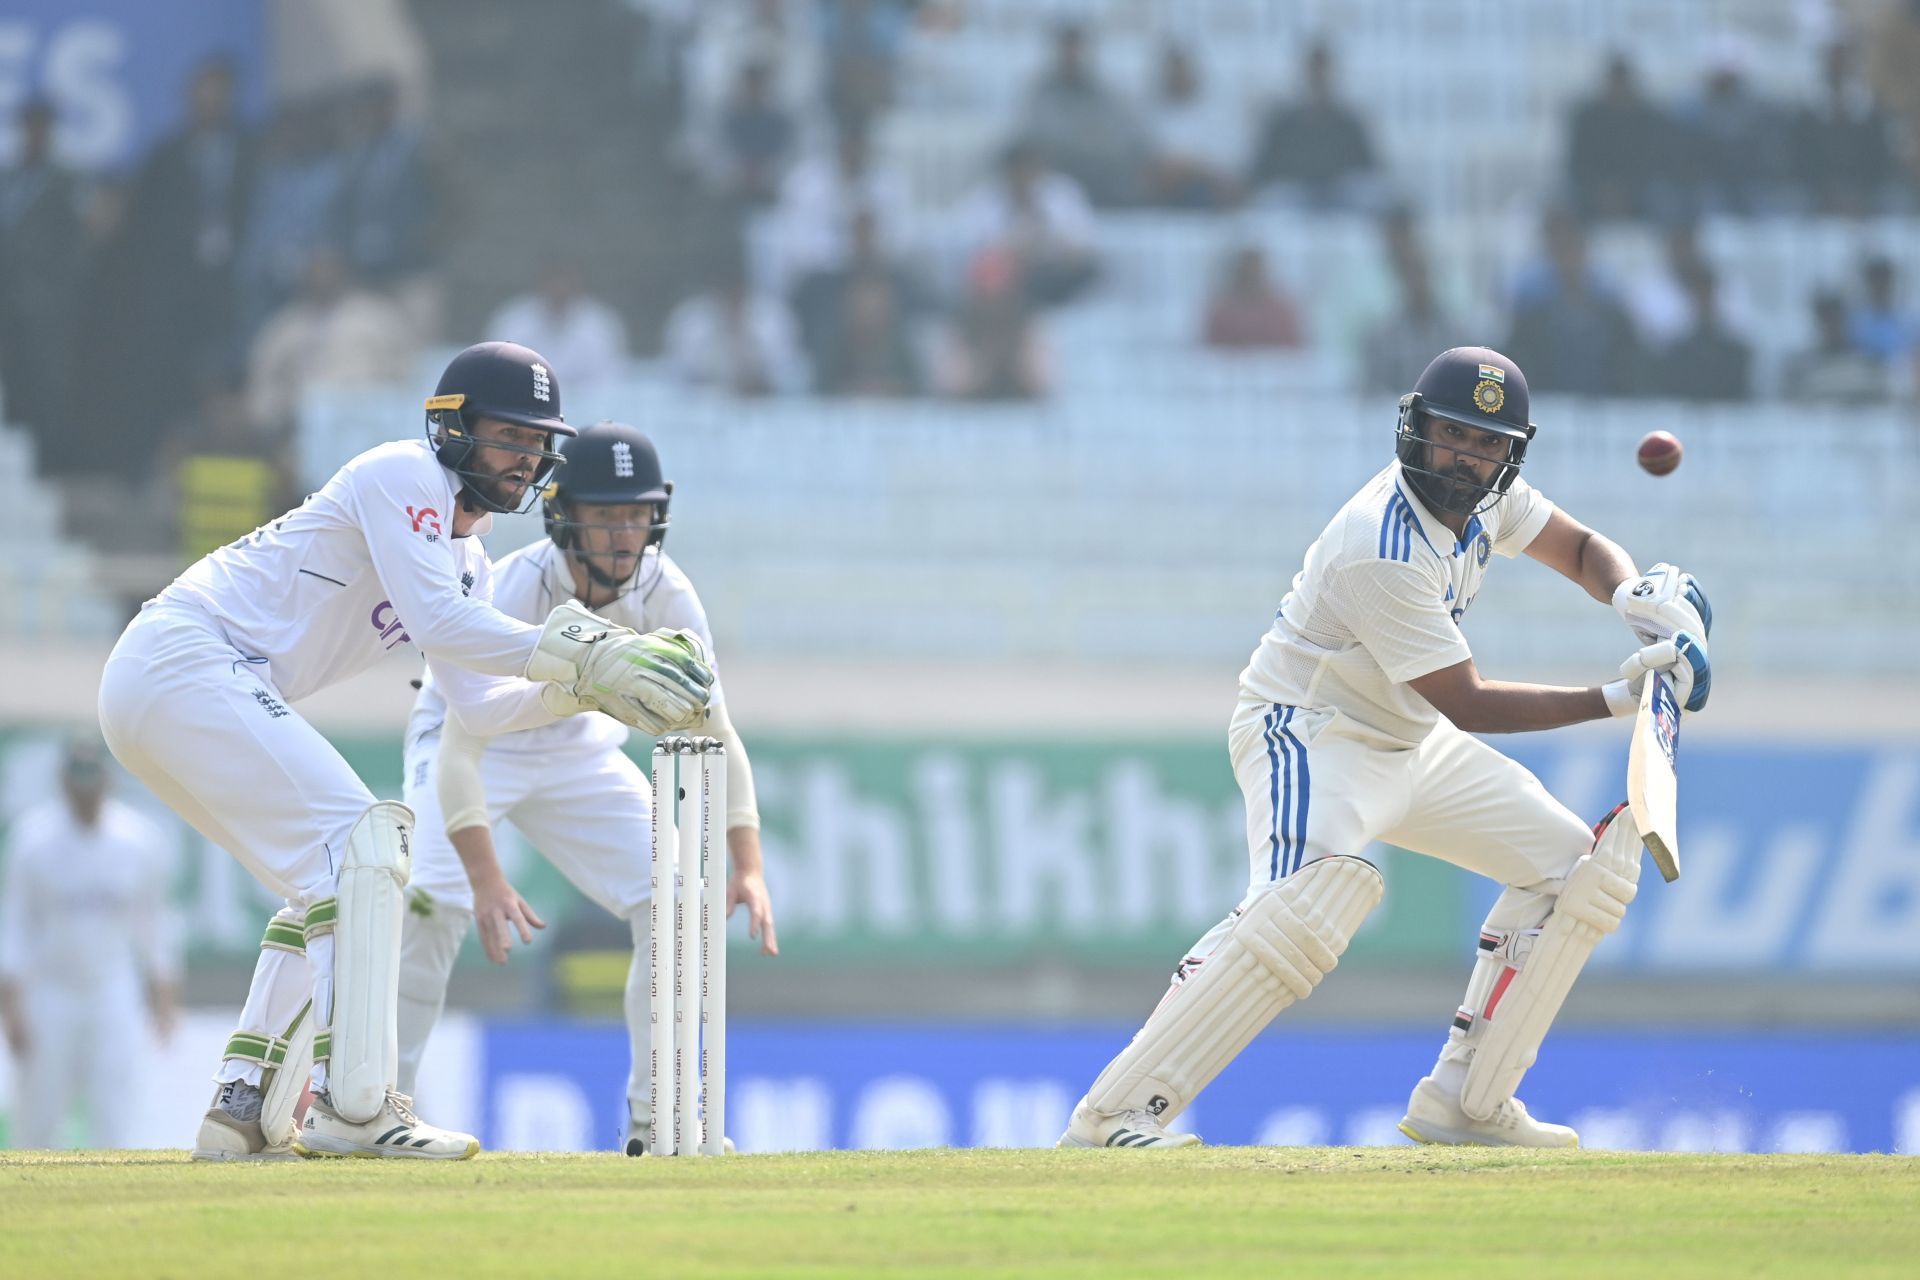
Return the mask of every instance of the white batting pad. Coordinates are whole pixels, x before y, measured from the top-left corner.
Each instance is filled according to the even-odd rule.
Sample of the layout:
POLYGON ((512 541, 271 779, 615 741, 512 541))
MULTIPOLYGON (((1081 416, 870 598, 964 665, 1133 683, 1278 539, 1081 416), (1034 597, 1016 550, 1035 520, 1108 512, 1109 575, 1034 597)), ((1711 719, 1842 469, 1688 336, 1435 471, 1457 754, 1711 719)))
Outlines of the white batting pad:
POLYGON ((380 1113, 387 1091, 397 1080, 398 1050, 396 1003, 406 886, 410 870, 410 840, 415 816, 406 805, 385 800, 371 806, 350 832, 338 877, 328 1075, 328 1089, 335 1112, 361 1123, 380 1113))
POLYGON ((1088 1106, 1109 1116, 1139 1109, 1165 1121, 1177 1116, 1275 1016, 1295 1001, 1306 998, 1337 963, 1357 929, 1383 896, 1384 883, 1377 869, 1361 858, 1337 855, 1316 861, 1259 894, 1240 911, 1219 947, 1165 997, 1130 1044, 1103 1072, 1088 1092, 1088 1106))
POLYGON ((1479 1038, 1468 1066, 1460 1106, 1469 1117, 1485 1121, 1518 1089, 1575 980, 1601 938, 1617 929, 1636 894, 1643 840, 1628 810, 1615 814, 1588 855, 1574 864, 1526 959, 1510 964, 1497 981, 1485 1010, 1480 1015, 1479 1038))

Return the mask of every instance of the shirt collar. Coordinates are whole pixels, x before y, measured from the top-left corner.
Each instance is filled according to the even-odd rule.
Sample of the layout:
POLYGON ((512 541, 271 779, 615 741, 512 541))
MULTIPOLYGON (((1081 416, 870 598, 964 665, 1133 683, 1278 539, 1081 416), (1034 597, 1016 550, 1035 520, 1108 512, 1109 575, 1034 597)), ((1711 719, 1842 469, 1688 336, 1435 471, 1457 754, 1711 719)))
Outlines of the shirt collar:
MULTIPOLYGON (((1444 546, 1457 551, 1466 540, 1457 543, 1451 530, 1430 512, 1411 484, 1405 483, 1402 465, 1397 459, 1393 464, 1393 483, 1416 516, 1426 540, 1436 551, 1444 546)), ((1467 526, 1469 534, 1477 535, 1478 520, 1475 516, 1467 526)))

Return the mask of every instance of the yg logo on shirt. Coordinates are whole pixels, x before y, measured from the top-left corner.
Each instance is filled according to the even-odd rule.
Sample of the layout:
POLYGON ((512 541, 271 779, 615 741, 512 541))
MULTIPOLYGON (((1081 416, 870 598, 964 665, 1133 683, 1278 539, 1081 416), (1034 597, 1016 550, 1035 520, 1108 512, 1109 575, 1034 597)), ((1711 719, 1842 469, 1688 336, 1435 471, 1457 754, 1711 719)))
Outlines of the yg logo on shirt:
POLYGON ((406 511, 411 520, 413 532, 421 532, 424 526, 431 538, 441 533, 442 527, 437 510, 429 507, 416 508, 408 506, 406 511))

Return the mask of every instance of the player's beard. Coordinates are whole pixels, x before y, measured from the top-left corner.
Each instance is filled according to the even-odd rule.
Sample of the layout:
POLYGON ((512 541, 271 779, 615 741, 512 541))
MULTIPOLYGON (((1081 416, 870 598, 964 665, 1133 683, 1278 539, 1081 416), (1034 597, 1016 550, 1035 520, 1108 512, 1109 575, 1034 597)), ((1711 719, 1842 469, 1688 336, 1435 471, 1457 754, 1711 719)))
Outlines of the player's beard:
POLYGON ((524 502, 532 473, 513 467, 508 472, 488 477, 484 482, 487 497, 498 507, 508 511, 517 511, 524 502), (512 482, 516 477, 525 482, 517 486, 512 482))

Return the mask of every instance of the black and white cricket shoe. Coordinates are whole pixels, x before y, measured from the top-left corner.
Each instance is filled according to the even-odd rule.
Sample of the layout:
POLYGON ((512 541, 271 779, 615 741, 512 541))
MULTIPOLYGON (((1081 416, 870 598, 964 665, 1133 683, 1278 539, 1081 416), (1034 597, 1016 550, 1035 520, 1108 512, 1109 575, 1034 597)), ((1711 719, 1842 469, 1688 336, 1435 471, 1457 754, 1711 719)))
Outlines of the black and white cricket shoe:
POLYGON ((365 1123, 353 1122, 334 1111, 327 1093, 315 1093, 292 1149, 300 1156, 312 1158, 341 1157, 462 1160, 472 1158, 481 1148, 474 1136, 446 1130, 421 1122, 412 1110, 410 1097, 390 1089, 379 1113, 365 1123))
POLYGON ((1057 1148, 1085 1148, 1098 1147, 1171 1149, 1198 1146, 1202 1141, 1196 1134, 1169 1132, 1151 1112, 1139 1108, 1116 1115, 1103 1115, 1090 1110, 1084 1099, 1075 1108, 1066 1131, 1056 1144, 1057 1148))

